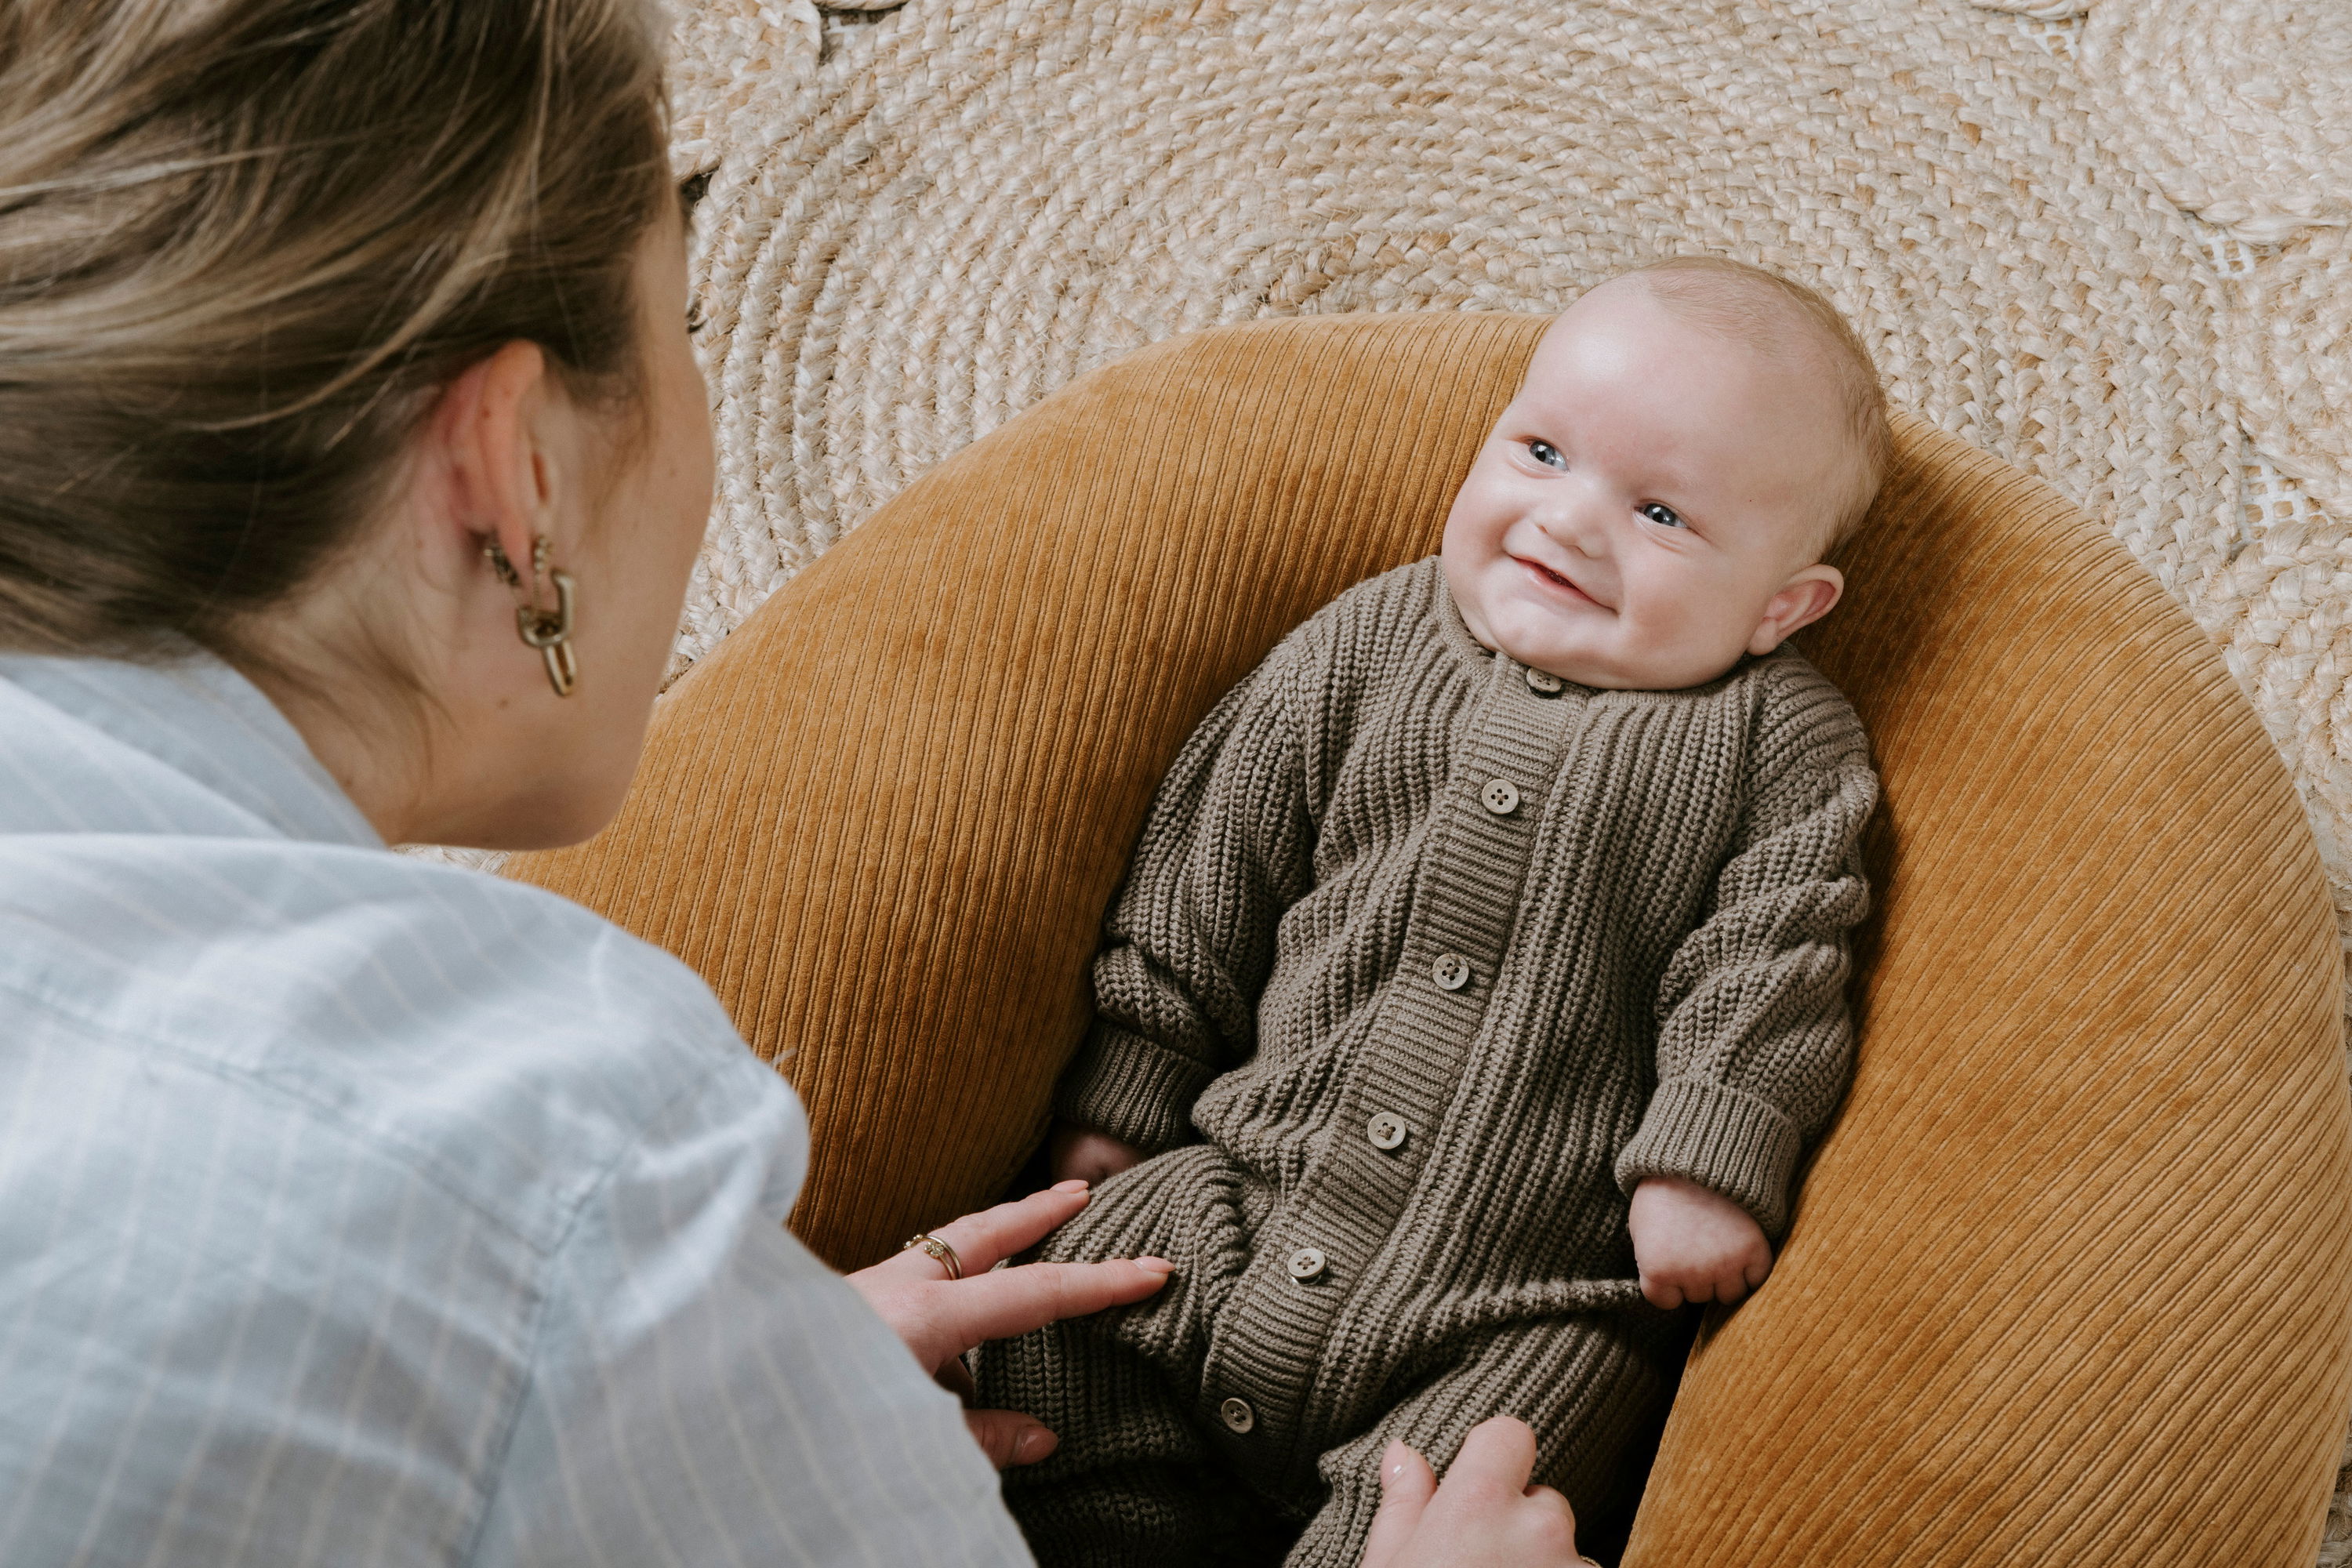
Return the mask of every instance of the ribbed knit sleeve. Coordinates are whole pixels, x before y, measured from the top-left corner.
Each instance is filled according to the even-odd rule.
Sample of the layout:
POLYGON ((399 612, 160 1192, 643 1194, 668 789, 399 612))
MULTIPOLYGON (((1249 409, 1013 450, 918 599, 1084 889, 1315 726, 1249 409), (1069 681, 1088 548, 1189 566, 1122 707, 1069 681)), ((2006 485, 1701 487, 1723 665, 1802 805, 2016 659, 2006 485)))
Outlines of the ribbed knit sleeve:
POLYGON ((1786 1229, 1790 1181, 1805 1144, 1824 1128, 1851 1079, 1852 1031, 1843 992, 1850 967, 1848 933, 1869 908, 1859 837, 1879 794, 1861 724, 1843 697, 1808 666, 1788 659, 1763 687, 1738 829, 1702 923, 1675 949, 1657 997, 1656 1090, 1638 1131, 1616 1160, 1616 1178, 1626 1194, 1653 1174, 1685 1177, 1738 1202, 1776 1242, 1786 1229))
POLYGON ((1192 1102, 1214 1076, 1245 1059, 1255 1048, 1256 1006, 1275 957, 1276 927, 1284 910, 1310 888, 1315 832, 1306 799, 1296 691, 1310 639, 1303 627, 1225 697, 1194 731, 1159 790, 1125 883, 1106 919, 1106 942, 1092 968, 1097 1017, 1056 1091, 1056 1114, 1155 1153, 1190 1141, 1192 1102))

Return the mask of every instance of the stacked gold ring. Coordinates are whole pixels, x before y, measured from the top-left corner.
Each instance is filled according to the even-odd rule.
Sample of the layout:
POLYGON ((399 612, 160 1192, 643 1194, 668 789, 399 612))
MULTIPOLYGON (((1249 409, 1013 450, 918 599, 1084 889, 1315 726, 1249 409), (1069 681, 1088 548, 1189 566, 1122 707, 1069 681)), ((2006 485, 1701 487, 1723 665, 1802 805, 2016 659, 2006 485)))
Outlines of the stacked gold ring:
POLYGON ((901 1251, 918 1247, 945 1267, 950 1280, 960 1280, 963 1273, 959 1257, 952 1246, 935 1235, 926 1232, 917 1234, 902 1245, 901 1251))

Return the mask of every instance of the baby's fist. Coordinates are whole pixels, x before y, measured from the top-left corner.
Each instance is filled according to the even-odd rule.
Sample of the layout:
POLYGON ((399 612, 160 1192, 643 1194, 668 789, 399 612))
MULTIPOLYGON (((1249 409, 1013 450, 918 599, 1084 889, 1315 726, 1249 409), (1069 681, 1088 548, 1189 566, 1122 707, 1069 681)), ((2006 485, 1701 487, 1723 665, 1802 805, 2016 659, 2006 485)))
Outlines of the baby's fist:
POLYGON ((1056 1125, 1051 1140, 1048 1156, 1050 1173, 1056 1181, 1080 1179, 1093 1185, 1140 1162, 1141 1151, 1105 1133, 1063 1122, 1056 1125))
POLYGON ((1674 1309, 1689 1302, 1735 1303, 1764 1282, 1773 1264, 1772 1251, 1759 1225, 1741 1206, 1706 1187, 1679 1177, 1654 1176, 1640 1182, 1632 1198, 1629 1223, 1644 1297, 1658 1308, 1674 1309))

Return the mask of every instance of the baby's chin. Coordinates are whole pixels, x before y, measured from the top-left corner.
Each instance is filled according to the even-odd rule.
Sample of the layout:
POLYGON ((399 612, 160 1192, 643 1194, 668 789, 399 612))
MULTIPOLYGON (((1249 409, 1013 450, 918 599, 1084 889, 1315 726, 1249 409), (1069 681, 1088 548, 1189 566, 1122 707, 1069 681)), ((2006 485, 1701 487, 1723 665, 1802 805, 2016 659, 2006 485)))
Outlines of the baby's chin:
POLYGON ((1519 663, 1583 686, 1601 689, 1625 689, 1634 686, 1639 669, 1609 656, 1590 629, 1573 624, 1580 619, 1601 620, 1606 612, 1591 612, 1583 616, 1563 616, 1527 604, 1520 595, 1502 595, 1480 605, 1476 615, 1465 614, 1465 620, 1477 641, 1519 663))
POLYGON ((1507 578, 1496 593, 1491 580, 1476 583, 1475 607, 1458 600, 1465 625, 1478 643, 1526 665, 1589 689, 1667 690, 1703 685, 1721 676, 1736 664, 1742 649, 1702 650, 1685 647, 1644 645, 1616 612, 1596 605, 1570 609, 1532 602, 1534 596, 1507 578))
POLYGON ((1531 637, 1507 623, 1495 628, 1491 639, 1480 639, 1517 661, 1586 688, 1600 689, 1668 690, 1701 686, 1720 677, 1738 662, 1738 650, 1722 658, 1679 649, 1656 650, 1597 647, 1555 637, 1531 637))

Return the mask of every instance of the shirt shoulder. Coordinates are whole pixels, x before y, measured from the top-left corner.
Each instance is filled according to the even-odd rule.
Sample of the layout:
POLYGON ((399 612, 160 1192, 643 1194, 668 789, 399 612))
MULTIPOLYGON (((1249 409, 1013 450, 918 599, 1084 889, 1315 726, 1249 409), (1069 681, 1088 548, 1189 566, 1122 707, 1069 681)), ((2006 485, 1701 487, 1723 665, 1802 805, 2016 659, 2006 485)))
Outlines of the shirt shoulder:
POLYGON ((1825 810, 1856 826, 1874 810, 1880 790, 1868 737, 1852 703, 1832 681, 1794 649, 1786 646, 1741 668, 1733 683, 1745 691, 1747 742, 1740 792, 1753 823, 1771 830, 1825 810))
POLYGON ((1324 722, 1340 721, 1345 710, 1385 698, 1394 688, 1422 685, 1418 673, 1433 665, 1457 664, 1466 670, 1490 657, 1474 642, 1455 608, 1437 556, 1405 563, 1346 588, 1288 635, 1265 661, 1265 668, 1276 672, 1324 722))
POLYGON ((1439 611, 1454 614, 1439 556, 1429 556, 1400 565, 1349 586, 1323 605, 1293 634, 1293 638, 1321 642, 1341 639, 1402 645, 1428 639, 1437 634, 1439 611))
POLYGON ((1785 644, 1773 653, 1748 662, 1737 677, 1753 708, 1755 746, 1762 761, 1784 757, 1814 757, 1826 766, 1853 761, 1868 765, 1868 740, 1860 718, 1844 693, 1796 649, 1785 644))
POLYGON ((772 1124, 787 1152, 768 1182, 781 1212, 803 1173, 798 1106, 779 1078, 751 1055, 706 985, 683 963, 584 909, 538 889, 381 850, 294 840, 76 833, 0 837, 0 1007, 20 1032, 52 1025, 130 1052, 162 1054, 368 1144, 543 1251, 554 1248, 582 1199, 677 1101, 726 1078, 744 1115, 772 1124))

